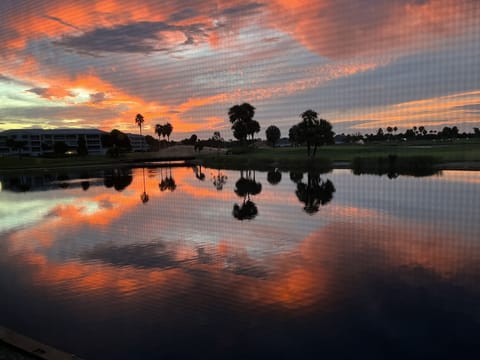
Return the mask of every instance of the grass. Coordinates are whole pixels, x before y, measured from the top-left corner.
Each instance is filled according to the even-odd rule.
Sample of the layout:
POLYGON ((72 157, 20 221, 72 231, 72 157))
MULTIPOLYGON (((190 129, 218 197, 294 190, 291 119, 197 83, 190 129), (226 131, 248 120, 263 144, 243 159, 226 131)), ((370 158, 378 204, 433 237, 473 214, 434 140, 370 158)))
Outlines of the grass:
POLYGON ((160 152, 131 153, 123 154, 118 158, 111 158, 100 155, 80 156, 56 158, 26 157, 0 157, 0 171, 11 171, 19 169, 46 169, 58 167, 78 167, 82 166, 91 167, 125 165, 136 161, 141 162, 163 158, 187 157, 196 156, 198 162, 209 167, 229 169, 237 169, 243 167, 249 167, 259 169, 279 168, 284 169, 298 169, 312 166, 321 169, 331 167, 333 163, 345 162, 348 166, 357 158, 383 158, 393 154, 399 158, 411 158, 421 156, 435 158, 439 164, 458 162, 480 162, 480 139, 466 140, 449 142, 413 141, 406 143, 385 143, 361 145, 335 145, 320 147, 317 152, 317 157, 312 160, 307 159, 305 147, 248 149, 244 151, 235 150, 233 154, 228 155, 219 153, 215 150, 210 152, 204 150, 199 154, 193 152, 193 147, 179 146, 172 147, 160 152))
MULTIPOLYGON (((431 157, 438 163, 480 161, 480 142, 471 142, 463 141, 457 142, 434 143, 430 142, 416 142, 388 144, 389 143, 361 145, 335 145, 320 147, 317 152, 317 157, 313 162, 321 166, 330 163, 340 162, 351 163, 357 158, 383 158, 394 155, 400 158, 431 157)), ((227 155, 201 155, 200 158, 207 166, 228 168, 247 165, 254 166, 261 163, 263 167, 296 168, 305 167, 309 162, 306 156, 306 147, 293 147, 291 148, 265 148, 252 150, 246 153, 227 155)))

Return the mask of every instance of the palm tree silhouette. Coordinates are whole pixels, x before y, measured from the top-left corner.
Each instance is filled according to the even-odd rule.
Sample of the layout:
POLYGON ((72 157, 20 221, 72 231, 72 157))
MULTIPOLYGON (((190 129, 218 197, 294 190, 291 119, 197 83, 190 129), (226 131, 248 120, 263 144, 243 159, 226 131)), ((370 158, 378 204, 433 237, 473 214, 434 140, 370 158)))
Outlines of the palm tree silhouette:
POLYGON ((243 171, 241 171, 240 176, 235 185, 234 191, 239 197, 243 197, 243 201, 241 205, 234 204, 232 214, 236 219, 241 220, 251 220, 256 217, 258 213, 258 209, 254 202, 250 200, 250 196, 254 196, 258 194, 262 191, 262 186, 260 182, 256 182, 255 175, 255 171, 247 170, 246 169, 245 176, 243 171))
POLYGON ((325 205, 331 201, 333 197, 333 194, 336 190, 333 184, 330 180, 323 181, 320 177, 320 173, 313 171, 308 171, 307 178, 307 183, 299 182, 297 184, 297 188, 296 193, 298 200, 305 204, 304 211, 310 215, 312 215, 319 211, 319 207, 325 205))
MULTIPOLYGON (((142 126, 145 120, 144 119, 143 115, 142 115, 139 113, 138 113, 135 118, 135 123, 139 126, 140 132, 140 136, 142 136, 142 126)), ((142 140, 142 151, 144 147, 144 142, 142 140)))

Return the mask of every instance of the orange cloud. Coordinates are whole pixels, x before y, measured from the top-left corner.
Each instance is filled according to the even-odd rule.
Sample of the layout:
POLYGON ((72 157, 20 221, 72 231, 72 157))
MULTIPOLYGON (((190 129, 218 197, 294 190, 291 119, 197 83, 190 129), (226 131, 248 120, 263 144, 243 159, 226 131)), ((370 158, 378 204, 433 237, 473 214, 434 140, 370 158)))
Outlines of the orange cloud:
POLYGON ((387 106, 364 110, 360 109, 351 110, 352 115, 338 117, 336 121, 352 121, 360 119, 368 119, 373 121, 352 126, 357 129, 382 127, 387 126, 397 126, 408 127, 421 125, 432 126, 449 125, 460 122, 469 123, 478 123, 478 115, 470 113, 463 108, 480 103, 480 91, 470 91, 472 92, 460 93, 427 99, 406 102, 387 106))
POLYGON ((444 0, 419 2, 403 1, 377 2, 369 6, 360 1, 342 0, 311 0, 297 1, 273 0, 271 14, 269 20, 269 25, 282 31, 291 34, 306 47, 323 56, 334 58, 341 58, 370 54, 381 54, 387 50, 416 51, 421 48, 425 51, 425 46, 435 46, 435 42, 429 41, 443 37, 454 37, 462 34, 478 17, 478 7, 475 0, 469 1, 444 0), (277 21, 280 12, 284 21, 277 21))

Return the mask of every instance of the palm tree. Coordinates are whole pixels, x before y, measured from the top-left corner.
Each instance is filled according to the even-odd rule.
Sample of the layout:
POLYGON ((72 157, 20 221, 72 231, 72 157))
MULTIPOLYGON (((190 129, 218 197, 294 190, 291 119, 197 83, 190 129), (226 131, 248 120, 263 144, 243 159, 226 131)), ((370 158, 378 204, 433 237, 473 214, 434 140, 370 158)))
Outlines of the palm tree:
POLYGON ((163 126, 164 133, 166 137, 167 135, 168 141, 169 143, 169 137, 173 130, 173 126, 168 122, 163 126))
POLYGON ((159 138, 159 141, 161 136, 164 136, 164 126, 159 124, 156 124, 155 127, 155 134, 157 134, 159 138))
POLYGON ((292 127, 289 132, 290 140, 298 144, 306 143, 307 147, 307 155, 312 158, 316 155, 317 147, 327 144, 332 144, 334 141, 334 133, 332 130, 332 125, 326 120, 322 119, 318 119, 318 113, 312 110, 307 110, 300 115, 302 121, 292 127), (312 152, 311 149, 312 145, 314 147, 312 152))
POLYGON ((142 124, 144 123, 144 119, 143 114, 142 116, 139 112, 139 114, 137 114, 135 118, 135 122, 139 127, 140 131, 140 135, 142 135, 142 124))
MULTIPOLYGON (((140 132, 140 136, 142 136, 142 125, 144 122, 145 121, 143 115, 142 115, 139 113, 138 113, 135 118, 135 121, 138 126, 139 126, 140 132)), ((144 147, 144 142, 142 138, 142 151, 144 147)))
POLYGON ((232 124, 232 128, 234 136, 236 139, 243 141, 250 135, 253 141, 254 134, 260 132, 260 124, 256 120, 252 120, 255 114, 255 107, 248 103, 244 103, 240 105, 235 105, 230 108, 228 112, 229 119, 232 124))

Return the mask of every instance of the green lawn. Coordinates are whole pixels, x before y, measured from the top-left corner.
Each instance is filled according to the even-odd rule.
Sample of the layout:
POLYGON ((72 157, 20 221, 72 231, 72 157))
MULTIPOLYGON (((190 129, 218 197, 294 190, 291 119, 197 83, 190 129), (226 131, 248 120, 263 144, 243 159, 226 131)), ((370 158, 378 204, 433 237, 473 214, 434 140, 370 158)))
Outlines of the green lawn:
MULTIPOLYGON (((386 143, 362 145, 335 145, 320 147, 314 160, 313 164, 321 168, 327 167, 334 162, 344 162, 349 163, 358 157, 385 157, 389 155, 395 155, 401 157, 429 156, 437 159, 439 163, 456 162, 465 162, 480 161, 480 140, 470 141, 463 140, 456 142, 414 142, 390 144, 386 143)), ((313 165, 306 157, 306 147, 296 147, 294 148, 270 148, 252 149, 241 154, 218 155, 216 151, 208 153, 204 152, 196 155, 203 164, 211 167, 234 168, 245 166, 255 167, 260 169, 273 167, 286 168, 299 168, 313 165)), ((105 156, 93 155, 82 157, 77 156, 65 158, 5 157, 0 157, 0 171, 5 171, 17 169, 39 169, 61 167, 89 166, 93 167, 125 164, 135 161, 145 161, 157 159, 162 154, 156 152, 122 154, 119 158, 113 159, 105 156)), ((171 147, 163 156, 170 157, 192 155, 191 149, 189 153, 185 152, 186 147, 171 147)))
MULTIPOLYGON (((317 151, 315 162, 321 162, 325 164, 329 162, 350 162, 359 157, 364 158, 373 158, 386 157, 391 154, 400 157, 426 156, 434 158, 440 163, 455 162, 480 161, 480 142, 470 142, 464 141, 453 143, 435 143, 429 142, 386 144, 350 145, 335 145, 320 147, 317 151)), ((200 156, 206 165, 218 167, 233 167, 241 165, 257 166, 259 163, 265 166, 288 167, 302 167, 308 164, 305 147, 296 147, 294 148, 271 148, 257 149, 241 154, 223 155, 219 156, 213 155, 200 156)))

